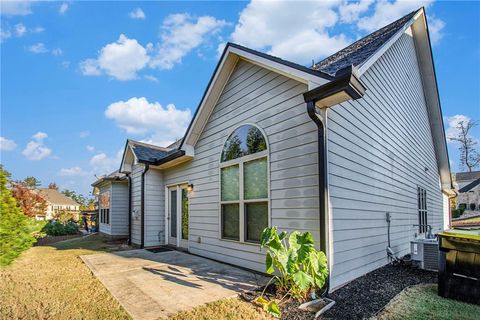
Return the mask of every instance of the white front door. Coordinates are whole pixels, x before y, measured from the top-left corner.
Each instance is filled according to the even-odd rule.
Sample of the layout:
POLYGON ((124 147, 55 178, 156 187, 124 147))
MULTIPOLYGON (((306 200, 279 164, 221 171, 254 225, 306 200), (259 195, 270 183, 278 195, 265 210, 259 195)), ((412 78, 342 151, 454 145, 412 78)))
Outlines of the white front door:
POLYGON ((185 185, 179 185, 168 188, 168 244, 187 249, 188 249, 189 223, 189 206, 187 186, 185 185))

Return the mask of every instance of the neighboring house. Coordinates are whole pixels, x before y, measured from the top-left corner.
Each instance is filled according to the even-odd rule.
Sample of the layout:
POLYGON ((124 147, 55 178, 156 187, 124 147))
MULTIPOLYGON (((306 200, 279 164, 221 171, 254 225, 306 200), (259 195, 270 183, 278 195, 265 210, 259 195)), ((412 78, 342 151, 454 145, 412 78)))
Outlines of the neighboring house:
POLYGON ((456 186, 458 191, 457 202, 457 207, 463 204, 466 210, 471 210, 472 205, 475 207, 474 210, 480 210, 480 171, 475 171, 473 172, 461 172, 455 174, 456 186))
POLYGON ((57 190, 46 188, 38 189, 38 193, 47 203, 47 208, 44 216, 37 215, 36 218, 40 220, 50 220, 54 218, 56 213, 63 211, 67 211, 77 215, 76 217, 78 220, 78 214, 80 211, 80 205, 72 199, 66 196, 57 190))
POLYGON ((129 186, 127 176, 117 170, 108 175, 100 178, 91 185, 95 188, 98 201, 98 209, 97 224, 99 228, 99 232, 113 236, 127 236, 129 228, 129 186))
MULTIPOLYGON (((311 231, 318 248, 326 252, 330 267, 330 289, 334 288, 388 263, 386 212, 391 214, 391 247, 399 257, 409 253, 411 240, 427 229, 414 224, 430 224, 435 233, 448 227, 449 199, 453 195, 448 156, 425 13, 422 8, 371 34, 309 68, 234 44, 227 45, 183 139, 165 148, 129 140, 126 144, 120 171, 128 176, 130 184, 130 221, 127 225, 131 242, 142 247, 168 244, 208 258, 264 272, 265 252, 259 248, 259 234, 266 226, 276 226, 285 231, 311 231)), ((112 207, 116 200, 111 198, 112 207)))

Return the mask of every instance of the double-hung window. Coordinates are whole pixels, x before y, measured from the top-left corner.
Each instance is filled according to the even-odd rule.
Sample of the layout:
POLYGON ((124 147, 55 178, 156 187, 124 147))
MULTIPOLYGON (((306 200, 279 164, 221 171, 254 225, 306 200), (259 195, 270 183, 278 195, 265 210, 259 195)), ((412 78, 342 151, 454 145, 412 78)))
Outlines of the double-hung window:
POLYGON ((110 217, 109 213, 110 207, 110 193, 111 192, 107 191, 101 194, 100 199, 100 222, 105 224, 109 224, 110 222, 110 217))
POLYGON ((268 166, 268 151, 265 137, 257 127, 250 125, 243 125, 235 130, 228 138, 224 145, 221 157, 220 174, 221 234, 221 238, 245 242, 259 242, 261 233, 269 224, 269 199, 268 166))
POLYGON ((427 194, 426 190, 420 187, 417 188, 418 208, 418 215, 419 233, 423 233, 427 232, 428 217, 427 212, 428 214, 427 207, 427 194))

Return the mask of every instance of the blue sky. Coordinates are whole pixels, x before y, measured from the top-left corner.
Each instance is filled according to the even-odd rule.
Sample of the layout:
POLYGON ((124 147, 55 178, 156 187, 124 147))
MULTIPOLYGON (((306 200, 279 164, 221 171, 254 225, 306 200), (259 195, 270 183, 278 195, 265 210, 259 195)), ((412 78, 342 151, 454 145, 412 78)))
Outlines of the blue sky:
MULTIPOLYGON (((361 37, 423 5, 427 7, 440 94, 447 132, 451 134, 455 123, 466 118, 480 120, 480 6, 477 2, 382 1, 365 0, 358 2, 335 1, 310 3, 233 2, 6 2, 2 0, 1 31, 1 162, 18 180, 30 175, 40 178, 44 185, 54 180, 63 188, 73 189, 86 194, 94 177, 118 168, 120 153, 127 137, 164 145, 183 136, 218 60, 218 54, 226 41, 232 41, 306 65, 319 60, 361 37)), ((453 172, 458 170, 458 146, 448 143, 453 172)), ((480 132, 478 127, 472 132, 478 139, 480 132)))

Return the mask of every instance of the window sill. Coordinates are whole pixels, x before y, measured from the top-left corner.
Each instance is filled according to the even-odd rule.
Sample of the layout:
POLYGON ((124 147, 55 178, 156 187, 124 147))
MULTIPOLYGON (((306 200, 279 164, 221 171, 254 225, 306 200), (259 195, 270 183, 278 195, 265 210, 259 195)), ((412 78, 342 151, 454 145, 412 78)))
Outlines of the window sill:
POLYGON ((260 242, 256 242, 244 241, 229 239, 222 238, 218 238, 218 240, 226 242, 235 243, 239 244, 248 245, 256 247, 260 247, 261 246, 260 242))

